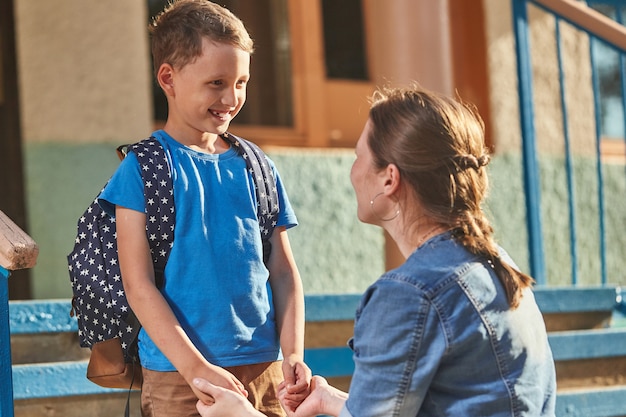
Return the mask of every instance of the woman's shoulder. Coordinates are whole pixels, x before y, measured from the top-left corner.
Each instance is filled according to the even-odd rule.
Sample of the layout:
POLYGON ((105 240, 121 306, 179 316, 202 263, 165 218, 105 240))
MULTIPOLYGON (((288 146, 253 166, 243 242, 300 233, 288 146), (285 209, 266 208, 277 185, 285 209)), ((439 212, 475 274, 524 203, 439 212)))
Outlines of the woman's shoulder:
POLYGON ((460 273, 470 264, 477 261, 478 257, 468 251, 459 243, 454 240, 451 233, 447 232, 431 239, 414 251, 403 264, 383 275, 384 278, 405 281, 424 288, 435 288, 441 286, 443 282, 460 273))

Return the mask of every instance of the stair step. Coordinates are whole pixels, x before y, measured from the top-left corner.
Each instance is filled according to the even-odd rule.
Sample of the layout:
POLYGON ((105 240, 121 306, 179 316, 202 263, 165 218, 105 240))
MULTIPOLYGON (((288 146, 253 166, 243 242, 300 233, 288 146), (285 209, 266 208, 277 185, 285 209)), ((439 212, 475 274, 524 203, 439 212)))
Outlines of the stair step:
POLYGON ((548 336, 555 361, 561 361, 582 359, 605 358, 611 357, 626 356, 626 328, 608 328, 604 329, 554 332, 549 333, 548 336))
POLYGON ((621 417, 626 416, 626 384, 621 386, 605 387, 601 389, 593 390, 586 389, 582 390, 569 390, 559 392, 556 403, 556 416, 563 417, 621 417))
MULTIPOLYGON (((114 393, 94 395, 83 395, 67 397, 35 398, 24 400, 16 400, 14 403, 14 417, 49 417, 53 416, 72 417, 111 417, 124 416, 127 401, 129 397, 127 392, 122 393, 114 393)), ((129 413, 128 417, 141 417, 140 402, 140 391, 132 391, 130 395, 129 413)))
MULTIPOLYGON (((535 289, 535 297, 545 319, 550 343, 555 358, 559 391, 557 397, 557 416, 611 417, 626 416, 626 344, 626 327, 608 328, 615 305, 615 288, 540 288, 535 289)), ((72 417, 71 410, 79 410, 77 416, 87 407, 98 416, 120 414, 129 391, 99 387, 85 378, 89 350, 78 347, 76 319, 69 315, 71 305, 69 300, 32 300, 11 302, 9 306, 13 368, 13 380, 16 417, 42 415, 53 409, 64 415, 72 417), (107 411, 95 411, 100 406, 107 407, 107 411), (70 404, 82 404, 74 408, 70 404)), ((307 295, 305 302, 307 325, 305 359, 314 373, 323 375, 342 388, 347 390, 354 368, 351 351, 346 345, 347 339, 352 335, 354 315, 361 298, 360 294, 307 295)), ((131 391, 132 402, 138 401, 138 391, 131 391)), ((138 406, 134 403, 132 413, 138 412, 138 406)))
POLYGON ((101 387, 86 379, 87 361, 72 361, 70 362, 59 362, 15 365, 12 367, 13 371, 14 399, 18 400, 32 398, 40 398, 63 397, 77 395, 87 395, 106 394, 118 392, 128 392, 128 390, 113 389, 101 387))

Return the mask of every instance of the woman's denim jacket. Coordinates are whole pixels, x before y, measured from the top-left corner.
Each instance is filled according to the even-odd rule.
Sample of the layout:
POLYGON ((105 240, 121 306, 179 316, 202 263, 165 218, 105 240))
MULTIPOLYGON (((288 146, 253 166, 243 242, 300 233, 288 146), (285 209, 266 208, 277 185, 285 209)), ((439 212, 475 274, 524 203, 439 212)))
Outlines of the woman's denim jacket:
MULTIPOLYGON (((339 416, 426 416, 483 417, 554 416, 556 388, 554 363, 548 341, 544 322, 531 290, 527 289, 517 310, 510 310, 503 288, 489 263, 466 250, 447 233, 435 237, 416 250, 402 266, 383 275, 365 293, 357 311, 354 336, 350 343, 354 351, 355 370, 350 388, 350 396, 339 416)), ((513 266, 511 259, 502 250, 502 256, 513 266)))

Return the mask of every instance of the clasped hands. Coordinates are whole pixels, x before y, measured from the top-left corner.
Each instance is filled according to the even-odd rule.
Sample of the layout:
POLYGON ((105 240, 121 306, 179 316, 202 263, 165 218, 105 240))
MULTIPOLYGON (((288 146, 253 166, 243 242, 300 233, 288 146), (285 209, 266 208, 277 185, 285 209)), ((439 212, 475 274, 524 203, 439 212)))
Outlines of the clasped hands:
MULTIPOLYGON (((212 384, 205 379, 197 378, 192 381, 196 388, 212 397, 216 401, 212 404, 207 404, 199 400, 196 406, 202 417, 226 417, 230 416, 237 417, 265 417, 262 413, 256 410, 248 400, 238 393, 212 384)), ((331 388, 323 377, 313 376, 309 387, 303 392, 293 386, 289 386, 284 382, 279 385, 278 397, 288 417, 310 417, 318 415, 320 411, 324 409, 324 394, 331 388)))

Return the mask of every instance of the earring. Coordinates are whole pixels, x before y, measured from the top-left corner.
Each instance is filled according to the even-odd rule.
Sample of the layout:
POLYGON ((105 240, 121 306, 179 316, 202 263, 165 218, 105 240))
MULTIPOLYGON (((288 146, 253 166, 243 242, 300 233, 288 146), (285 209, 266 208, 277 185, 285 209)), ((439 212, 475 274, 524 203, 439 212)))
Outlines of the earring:
POLYGON ((395 213, 392 217, 386 218, 379 216, 376 212, 374 208, 374 203, 376 199, 385 193, 381 192, 377 194, 376 194, 370 202, 371 211, 379 220, 384 221, 389 221, 393 220, 398 217, 399 213, 400 215, 400 211, 398 208, 395 213))

